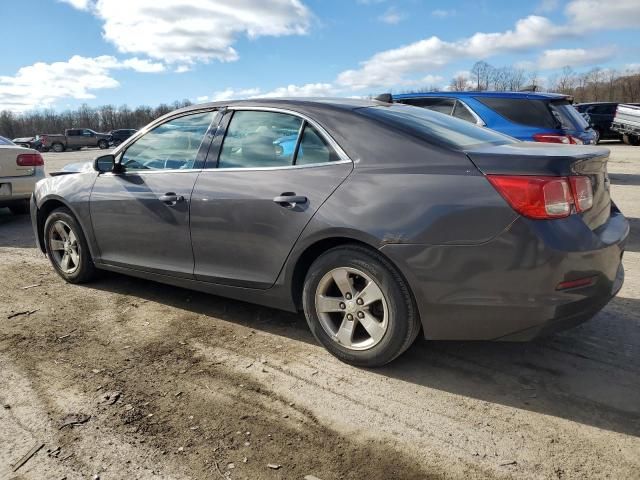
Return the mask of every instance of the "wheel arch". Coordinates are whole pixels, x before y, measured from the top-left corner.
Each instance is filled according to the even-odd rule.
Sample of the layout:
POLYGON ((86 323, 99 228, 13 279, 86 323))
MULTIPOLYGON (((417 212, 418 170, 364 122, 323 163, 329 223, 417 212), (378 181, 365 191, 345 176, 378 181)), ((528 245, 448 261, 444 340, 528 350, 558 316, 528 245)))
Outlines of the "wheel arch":
POLYGON ((341 246, 353 245, 362 247, 382 256, 397 272, 406 284, 413 301, 416 305, 416 298, 411 283, 402 270, 391 258, 378 248, 367 241, 350 236, 340 235, 319 239, 307 246, 297 256, 289 277, 290 292, 293 303, 295 307, 298 311, 302 309, 302 296, 304 284, 304 280, 313 262, 324 253, 329 250, 336 247, 341 246))
POLYGON ((36 219, 37 223, 37 239, 38 245, 43 253, 47 253, 44 242, 44 227, 49 214, 53 211, 59 208, 65 208, 69 210, 82 229, 84 236, 87 241, 92 258, 95 258, 95 253, 93 250, 93 246, 90 240, 90 233, 81 218, 72 206, 62 198, 57 196, 52 196, 40 201, 37 210, 37 215, 36 219))

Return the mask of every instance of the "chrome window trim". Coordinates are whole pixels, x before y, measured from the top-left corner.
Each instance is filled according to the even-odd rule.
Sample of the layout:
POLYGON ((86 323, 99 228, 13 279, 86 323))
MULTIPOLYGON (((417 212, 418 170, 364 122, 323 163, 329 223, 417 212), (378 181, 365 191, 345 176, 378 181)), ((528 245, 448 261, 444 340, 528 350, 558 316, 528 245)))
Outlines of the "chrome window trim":
MULTIPOLYGON (((459 102, 465 107, 468 109, 468 110, 476 120, 476 125, 481 126, 486 126, 486 124, 481 118, 467 103, 462 100, 458 99, 455 99, 459 102)), ((453 109, 452 112, 453 114, 453 109)))

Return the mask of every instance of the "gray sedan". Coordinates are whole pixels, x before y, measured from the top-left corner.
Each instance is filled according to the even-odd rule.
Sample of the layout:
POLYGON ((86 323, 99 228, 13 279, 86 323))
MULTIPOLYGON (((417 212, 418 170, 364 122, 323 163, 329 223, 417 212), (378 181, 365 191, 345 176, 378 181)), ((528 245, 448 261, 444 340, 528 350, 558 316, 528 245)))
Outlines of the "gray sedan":
POLYGON ((606 169, 608 149, 524 143, 458 119, 416 107, 363 100, 280 99, 203 104, 172 112, 136 133, 110 154, 96 158, 93 168, 40 181, 32 200, 32 219, 39 245, 61 277, 72 283, 89 282, 99 268, 292 311, 303 310, 315 338, 339 359, 360 366, 380 366, 394 359, 411 345, 421 331, 426 339, 527 340, 589 319, 617 293, 624 279, 621 259, 630 226, 611 200, 606 169))

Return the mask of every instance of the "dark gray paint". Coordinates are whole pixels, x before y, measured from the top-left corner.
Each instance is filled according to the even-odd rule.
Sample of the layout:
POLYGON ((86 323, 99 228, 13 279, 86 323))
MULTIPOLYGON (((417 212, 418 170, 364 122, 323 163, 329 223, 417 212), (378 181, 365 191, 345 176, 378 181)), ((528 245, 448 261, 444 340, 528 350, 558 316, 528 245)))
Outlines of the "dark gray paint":
MULTIPOLYGON (((607 179, 603 167, 607 150, 518 144, 458 151, 360 116, 358 109, 379 103, 362 101, 259 100, 229 103, 233 106, 286 108, 316 120, 342 148, 354 163, 299 169, 237 172, 216 170, 177 174, 147 173, 139 184, 90 172, 47 179, 39 184, 33 198, 34 227, 41 240, 43 219, 51 201, 65 203, 79 219, 97 266, 175 285, 290 310, 300 307, 293 293, 300 290, 302 280, 297 263, 307 252, 326 241, 357 241, 378 249, 396 265, 411 286, 428 339, 529 338, 555 325, 566 325, 589 318, 618 290, 622 280, 621 256, 630 227, 622 215, 608 201, 607 179), (597 184, 597 208, 588 214, 550 221, 531 221, 518 216, 483 176, 483 172, 568 174, 579 171, 592 175, 597 184), (195 265, 191 267, 186 236, 179 228, 188 220, 187 210, 163 205, 155 196, 170 191, 189 192, 189 184, 195 189, 191 198, 191 231, 195 265), (270 200, 286 191, 310 197, 310 204, 299 211, 289 211, 270 200), (595 286, 556 293, 557 283, 593 274, 599 278, 595 286), (125 224, 131 228, 124 239, 115 236, 125 224), (122 213, 116 202, 129 205, 131 215, 122 213), (89 197, 97 177, 92 199, 96 200, 90 216, 89 197)), ((219 116, 215 121, 198 155, 200 166, 216 158, 220 141, 219 116)), ((218 103, 177 111, 155 122, 117 149, 116 154, 152 127, 177 114, 226 106, 218 103)))

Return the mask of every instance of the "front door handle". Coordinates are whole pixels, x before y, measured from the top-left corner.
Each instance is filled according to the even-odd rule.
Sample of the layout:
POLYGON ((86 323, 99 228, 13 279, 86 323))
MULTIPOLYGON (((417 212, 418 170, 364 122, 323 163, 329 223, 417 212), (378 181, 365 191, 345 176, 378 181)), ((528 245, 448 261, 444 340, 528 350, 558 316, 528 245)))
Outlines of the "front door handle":
POLYGON ((169 192, 159 197, 159 200, 169 206, 173 206, 177 204, 178 202, 182 202, 186 199, 181 195, 177 195, 177 194, 173 192, 169 192))
POLYGON ((307 197, 295 195, 294 193, 285 193, 280 196, 275 197, 273 200, 276 203, 282 206, 289 208, 294 208, 298 204, 304 204, 308 202, 307 197))

